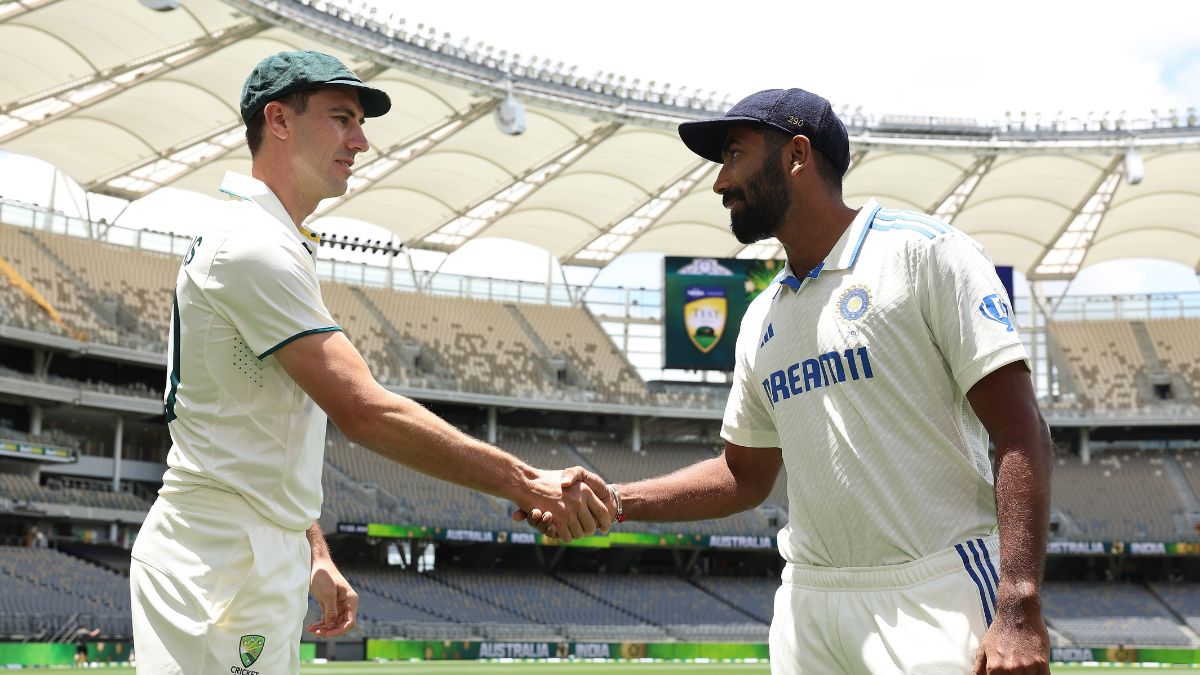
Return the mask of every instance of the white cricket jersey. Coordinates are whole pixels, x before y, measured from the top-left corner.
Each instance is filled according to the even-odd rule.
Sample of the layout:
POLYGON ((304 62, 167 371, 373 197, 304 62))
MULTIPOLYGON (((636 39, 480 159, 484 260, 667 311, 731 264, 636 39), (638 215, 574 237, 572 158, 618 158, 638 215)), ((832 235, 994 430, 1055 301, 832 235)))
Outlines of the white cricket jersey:
POLYGON ((215 208, 212 226, 194 239, 178 274, 172 311, 165 412, 173 442, 160 494, 167 496, 204 486, 240 494, 261 516, 287 529, 306 530, 319 515, 322 501, 321 476, 327 417, 270 354, 297 338, 314 333, 339 330, 322 301, 314 260, 319 237, 294 225, 278 198, 259 180, 228 172, 220 189, 231 199, 215 208))
POLYGON ((1017 330, 1007 295, 988 256, 977 242, 946 224, 922 214, 881 208, 873 199, 864 206, 822 264, 799 280, 786 266, 775 284, 754 300, 744 316, 737 342, 734 382, 724 417, 722 436, 734 445, 781 448, 787 475, 790 522, 779 533, 779 551, 788 562, 833 567, 874 567, 911 561, 996 531, 997 525, 987 434, 964 396, 978 380, 1005 364, 1028 359, 1017 330))

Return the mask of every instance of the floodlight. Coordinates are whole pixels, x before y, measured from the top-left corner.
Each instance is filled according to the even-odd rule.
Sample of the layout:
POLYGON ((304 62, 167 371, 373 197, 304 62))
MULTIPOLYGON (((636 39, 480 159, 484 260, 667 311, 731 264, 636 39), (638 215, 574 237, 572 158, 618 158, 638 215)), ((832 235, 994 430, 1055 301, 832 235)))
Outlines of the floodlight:
POLYGON ((495 113, 496 124, 502 133, 514 136, 522 134, 526 129, 526 121, 524 107, 512 92, 512 83, 510 80, 507 84, 507 93, 505 98, 497 107, 495 113))
POLYGON ((182 0, 140 0, 141 4, 155 11, 164 12, 176 9, 181 5, 182 0))
POLYGON ((1130 147, 1124 158, 1124 178, 1127 184, 1132 185, 1137 185, 1144 179, 1144 165, 1142 157, 1136 148, 1130 147))

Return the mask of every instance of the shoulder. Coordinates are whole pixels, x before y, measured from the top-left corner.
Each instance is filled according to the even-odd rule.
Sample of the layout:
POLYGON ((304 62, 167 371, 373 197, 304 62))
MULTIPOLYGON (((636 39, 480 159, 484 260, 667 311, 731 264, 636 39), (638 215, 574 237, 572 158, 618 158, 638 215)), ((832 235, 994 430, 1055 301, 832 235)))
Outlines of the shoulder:
POLYGON ((973 238, 948 223, 926 214, 909 210, 880 208, 869 228, 877 245, 891 249, 911 265, 921 265, 930 261, 951 262, 964 257, 969 260, 975 260, 980 256, 987 258, 986 250, 973 238))

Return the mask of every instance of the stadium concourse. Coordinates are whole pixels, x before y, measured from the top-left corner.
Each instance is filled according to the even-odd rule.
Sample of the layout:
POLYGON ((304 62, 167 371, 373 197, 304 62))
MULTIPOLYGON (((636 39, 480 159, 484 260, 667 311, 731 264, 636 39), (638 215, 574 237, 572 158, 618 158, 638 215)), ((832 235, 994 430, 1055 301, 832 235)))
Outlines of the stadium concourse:
MULTIPOLYGON (((413 252, 449 254, 484 236, 538 245, 563 265, 599 268, 626 253, 648 251, 694 257, 779 258, 777 242, 737 246, 710 191, 715 168, 688 155, 672 127, 726 105, 708 97, 612 77, 585 78, 562 66, 463 43, 333 1, 186 0, 178 10, 86 0, 0 2, 0 55, 41 54, 35 68, 0 78, 0 149, 49 161, 81 191, 135 202, 165 185, 210 193, 224 171, 249 166, 233 102, 241 74, 268 51, 314 47, 336 53, 406 108, 370 127, 376 151, 357 169, 349 193, 319 211, 371 223, 378 234, 358 240, 326 230, 319 263, 325 301, 380 380, 467 430, 544 467, 586 466, 610 480, 626 481, 669 471, 718 452, 724 376, 694 382, 660 367, 664 303, 658 292, 458 277, 414 267, 413 252), (524 132, 486 118, 521 107, 524 132)), ((1045 412, 1057 444, 1045 612, 1056 647, 1076 656, 1111 647, 1200 647, 1200 293, 1096 298, 1058 293, 1085 266, 1128 257, 1151 257, 1200 269, 1200 229, 1191 216, 1200 197, 1200 127, 1193 112, 1145 120, 1087 119, 1030 123, 862 115, 844 110, 854 151, 845 194, 853 206, 877 195, 890 206, 930 211, 973 235, 1025 281, 1015 299, 1045 412)), ((161 413, 171 289, 189 234, 133 228, 48 206, 0 199, 0 640, 56 643, 95 627, 109 644, 129 639, 128 547, 158 487, 169 442, 161 413)), ((730 518, 686 524, 629 523, 609 538, 563 548, 508 520, 511 505, 436 481, 379 459, 330 428, 326 445, 322 526, 361 599, 359 626, 349 638, 319 646, 318 656, 362 660, 369 639, 554 643, 764 643, 781 565, 772 538, 788 516, 782 480, 762 507, 730 518)))

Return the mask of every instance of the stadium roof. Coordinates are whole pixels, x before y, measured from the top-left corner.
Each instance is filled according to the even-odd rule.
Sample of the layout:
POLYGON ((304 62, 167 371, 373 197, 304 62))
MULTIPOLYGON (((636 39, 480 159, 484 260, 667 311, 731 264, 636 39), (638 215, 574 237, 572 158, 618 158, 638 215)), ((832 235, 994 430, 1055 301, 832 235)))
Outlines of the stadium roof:
MULTIPOLYGON (((710 189, 717 167, 690 155, 673 132, 678 122, 721 112, 729 102, 614 77, 584 78, 557 62, 536 60, 404 26, 401 20, 351 8, 346 0, 185 0, 179 10, 155 11, 140 3, 99 0, 11 0, 0 5, 0 148, 51 161, 90 191, 134 200, 167 185, 211 194, 226 169, 249 171, 236 104, 244 76, 264 55, 286 49, 316 48, 336 54, 396 101, 392 113, 366 126, 374 149, 360 159, 347 196, 324 203, 319 213, 354 218, 383 226, 412 248, 451 251, 477 237, 501 237, 527 242, 549 251, 565 264, 602 266, 621 253, 640 251, 709 256, 782 257, 775 241, 742 248, 728 232, 728 215, 710 189), (510 85, 525 109, 528 130, 518 136, 501 133, 493 116, 510 85)), ((852 134, 853 163, 846 181, 846 199, 854 206, 873 195, 889 206, 936 212, 985 243, 997 264, 1011 264, 1034 279, 1070 278, 1085 265, 1121 258, 1152 256, 1200 268, 1200 148, 1200 125, 1194 113, 1154 120, 1019 120, 995 125, 945 118, 867 117, 842 109, 852 134)))

